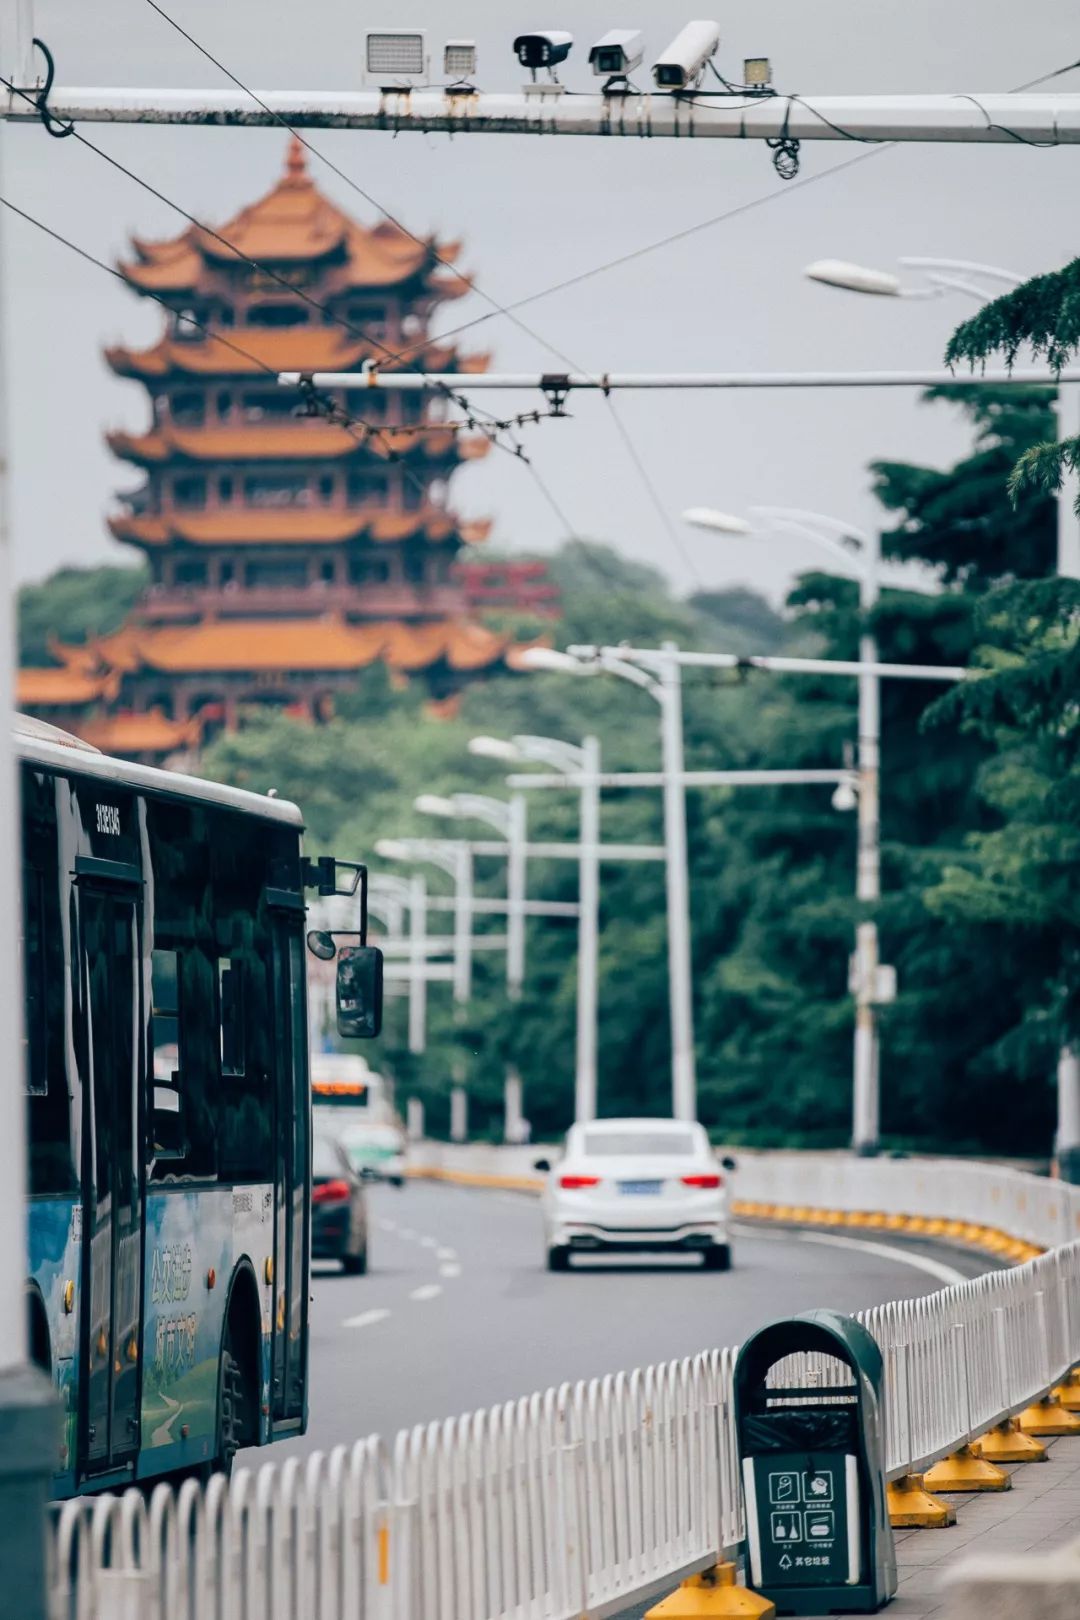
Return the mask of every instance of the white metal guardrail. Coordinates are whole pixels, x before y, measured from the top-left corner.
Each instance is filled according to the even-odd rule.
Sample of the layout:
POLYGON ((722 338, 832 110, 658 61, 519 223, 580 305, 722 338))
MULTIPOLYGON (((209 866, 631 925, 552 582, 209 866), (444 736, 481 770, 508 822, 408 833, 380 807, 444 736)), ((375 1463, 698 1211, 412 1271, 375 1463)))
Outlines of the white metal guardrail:
MULTIPOLYGON (((389 1448, 376 1438, 198 1487, 189 1483, 175 1496, 162 1485, 147 1504, 139 1493, 72 1502, 59 1509, 52 1538, 52 1620, 505 1620, 560 1620, 610 1614, 735 1551, 744 1537, 730 1394, 734 1351, 726 1348, 679 1362, 550 1390, 504 1406, 400 1433, 389 1448)), ((861 1316, 882 1347, 885 1362, 887 1466, 891 1478, 917 1471, 1043 1396, 1080 1358, 1080 1242, 1069 1242, 1013 1269, 995 1272, 925 1297, 878 1306, 861 1316)), ((739 1174, 739 1196, 813 1209, 875 1210, 959 1219, 1013 1231, 1041 1246, 1076 1227, 1080 1193, 1015 1172, 937 1160, 864 1163, 823 1156, 779 1155, 748 1159, 739 1174)), ((829 1366, 804 1367, 828 1385, 829 1366)))

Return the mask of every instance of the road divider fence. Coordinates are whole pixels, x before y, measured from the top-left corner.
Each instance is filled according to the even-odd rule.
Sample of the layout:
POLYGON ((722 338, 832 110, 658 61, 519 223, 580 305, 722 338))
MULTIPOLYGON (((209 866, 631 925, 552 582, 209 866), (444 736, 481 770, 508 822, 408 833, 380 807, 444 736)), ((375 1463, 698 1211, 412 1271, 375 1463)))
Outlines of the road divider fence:
MULTIPOLYGON (((601 1619, 739 1553, 744 1534, 732 1405, 733 1348, 566 1386, 477 1413, 403 1431, 389 1445, 377 1438, 196 1485, 70 1502, 57 1510, 52 1535, 52 1620, 523 1620, 601 1619)), ((938 1222, 998 1230, 1046 1253, 918 1299, 893 1302, 860 1314, 884 1353, 887 1470, 890 1480, 907 1480, 1050 1395, 1080 1359, 1080 1241, 1065 1241, 1080 1221, 1080 1192, 1021 1173, 946 1161, 849 1162, 832 1156, 745 1156, 738 1174, 739 1199, 815 1219, 830 1211, 923 1219, 931 1237, 938 1222)), ((769 1380, 831 1388, 851 1375, 826 1357, 774 1367, 769 1380)), ((499 1174, 459 1163, 462 1175, 499 1174)))

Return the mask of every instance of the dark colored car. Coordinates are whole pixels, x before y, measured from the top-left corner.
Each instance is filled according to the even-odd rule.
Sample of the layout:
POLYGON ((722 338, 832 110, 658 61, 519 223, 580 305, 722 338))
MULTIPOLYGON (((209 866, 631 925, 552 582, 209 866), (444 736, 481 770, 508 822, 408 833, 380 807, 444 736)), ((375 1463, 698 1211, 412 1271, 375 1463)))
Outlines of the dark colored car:
POLYGON ((351 1274, 363 1274, 367 1271, 368 1239, 366 1200, 362 1182, 341 1145, 332 1138, 316 1134, 313 1142, 312 1211, 312 1258, 317 1259, 340 1259, 344 1272, 351 1274))

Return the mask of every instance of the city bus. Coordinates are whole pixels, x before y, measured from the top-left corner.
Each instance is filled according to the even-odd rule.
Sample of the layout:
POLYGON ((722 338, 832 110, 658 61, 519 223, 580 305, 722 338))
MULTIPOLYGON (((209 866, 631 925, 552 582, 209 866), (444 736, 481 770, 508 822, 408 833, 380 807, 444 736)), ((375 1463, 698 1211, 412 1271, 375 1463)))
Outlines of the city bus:
MULTIPOLYGON (((21 782, 24 1032, 28 1127, 28 1307, 31 1356, 53 1377, 64 1417, 53 1492, 57 1498, 163 1476, 227 1469, 238 1449, 301 1433, 306 1425, 311 1143, 304 941, 305 887, 336 864, 304 861, 300 811, 284 801, 109 758, 53 727, 21 718, 15 723, 21 782)), ((354 971, 349 1009, 355 1014, 368 987, 354 971)))

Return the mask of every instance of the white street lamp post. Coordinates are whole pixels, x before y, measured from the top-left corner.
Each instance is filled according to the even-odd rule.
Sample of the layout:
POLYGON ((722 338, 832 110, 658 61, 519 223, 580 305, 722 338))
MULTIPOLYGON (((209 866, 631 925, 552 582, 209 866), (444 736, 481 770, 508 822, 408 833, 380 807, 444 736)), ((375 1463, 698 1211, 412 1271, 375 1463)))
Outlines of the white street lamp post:
POLYGON ((391 838, 378 840, 375 845, 375 853, 388 860, 421 862, 434 865, 451 876, 454 887, 453 977, 453 1000, 460 1007, 468 1002, 471 990, 473 881, 472 851, 467 841, 418 838, 391 838))
POLYGON ((575 1123, 582 1123, 597 1118, 597 1067, 600 816, 600 742, 594 737, 586 737, 580 746, 551 738, 521 735, 508 742, 497 738, 476 737, 469 744, 470 753, 508 763, 529 761, 551 765, 568 777, 568 785, 577 785, 579 798, 579 875, 575 1081, 575 1123))
MULTIPOLYGON (((855 894, 861 906, 874 905, 880 898, 880 684, 877 643, 870 622, 879 597, 880 536, 825 516, 796 509, 763 506, 750 509, 751 523, 706 509, 692 509, 683 516, 696 526, 722 532, 748 534, 755 529, 790 534, 830 551, 858 578, 862 624, 859 644, 857 790, 858 833, 855 894)), ((857 924, 853 984, 856 1006, 854 1045, 852 1146, 857 1155, 874 1155, 879 1149, 880 1103, 877 1013, 879 978, 879 951, 876 919, 863 917, 857 924)))
MULTIPOLYGON (((507 801, 473 793, 457 793, 448 797, 426 794, 416 798, 415 808, 423 813, 474 818, 494 828, 506 842, 507 884, 506 978, 508 998, 513 1001, 519 1000, 524 979, 526 946, 526 905, 527 813, 525 797, 516 793, 507 801)), ((521 1077, 513 1064, 507 1064, 504 1080, 504 1129, 508 1141, 521 1132, 521 1077)))
POLYGON ((648 653, 648 668, 623 660, 616 649, 570 648, 565 654, 548 648, 531 648, 523 655, 522 664, 531 669, 580 674, 605 673, 620 677, 648 691, 659 705, 661 726, 669 976, 673 1116, 678 1119, 696 1120, 696 1076, 694 1046, 682 721, 681 670, 675 644, 668 642, 659 651, 648 653))
MULTIPOLYGON (((905 256, 898 263, 923 271, 928 287, 906 287, 891 273, 834 260, 819 261, 807 267, 805 273, 812 279, 849 291, 909 298, 937 297, 956 290, 985 303, 999 294, 997 289, 991 290, 980 284, 980 278, 1018 287, 1025 278, 1012 271, 971 261, 921 256, 905 256)), ((1059 1054, 1057 1074, 1058 1099, 1055 1153, 1060 1173, 1069 1181, 1080 1181, 1080 1053, 1064 1047, 1059 1054)), ((1065 471, 1057 499, 1057 574, 1062 577, 1080 579, 1080 515, 1077 510, 1080 485, 1075 471, 1065 471)), ((1080 385, 1060 378, 1057 385, 1057 429, 1059 440, 1080 436, 1080 385)))
POLYGON ((409 917, 408 1036, 408 1051, 416 1056, 426 1051, 427 986, 428 980, 425 946, 428 939, 428 914, 426 881, 421 874, 415 873, 405 880, 388 874, 378 874, 372 878, 369 893, 369 904, 381 902, 397 914, 390 919, 391 932, 401 936, 403 913, 407 908, 409 917))

